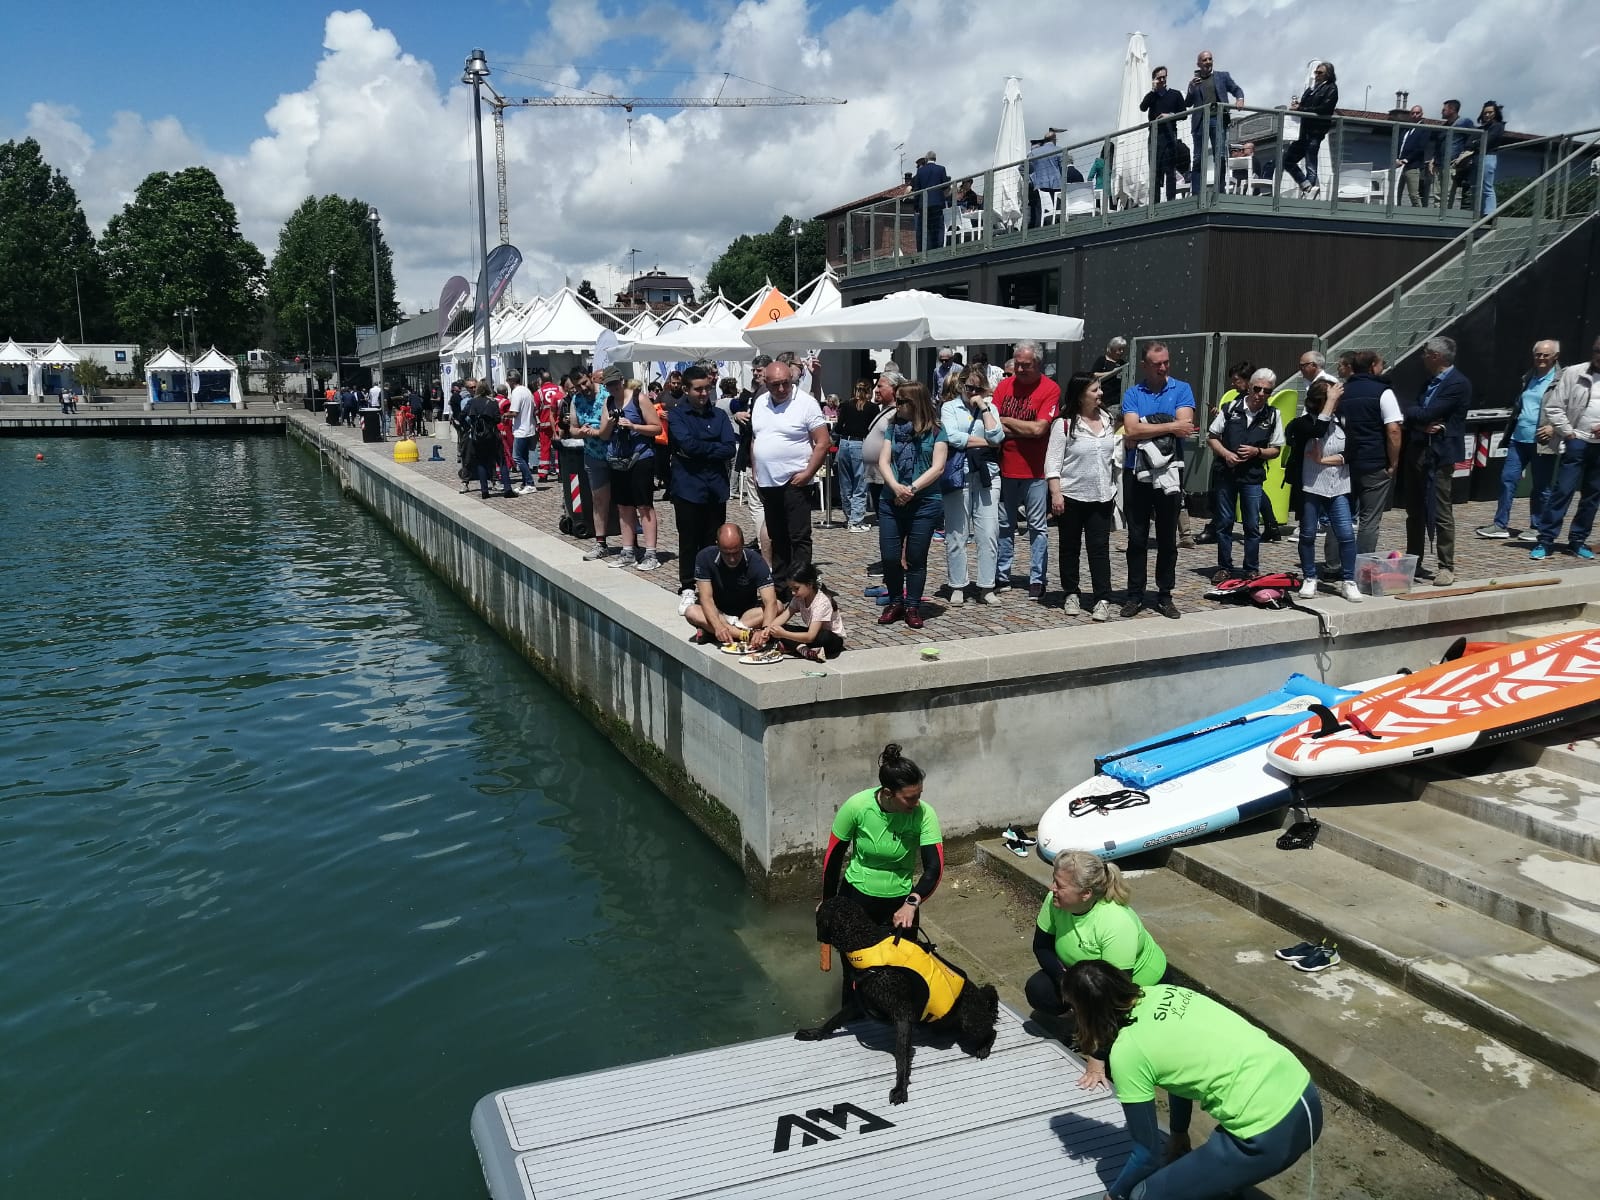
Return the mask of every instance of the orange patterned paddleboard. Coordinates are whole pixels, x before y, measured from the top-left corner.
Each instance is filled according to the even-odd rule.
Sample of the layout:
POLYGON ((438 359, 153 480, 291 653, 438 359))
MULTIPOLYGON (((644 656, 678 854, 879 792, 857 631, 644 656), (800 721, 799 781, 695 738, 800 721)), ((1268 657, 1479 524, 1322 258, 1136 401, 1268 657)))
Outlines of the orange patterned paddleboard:
POLYGON ((1497 744, 1576 722, 1600 712, 1600 628, 1493 647, 1407 676, 1333 707, 1312 709, 1316 715, 1282 736, 1268 748, 1268 763, 1289 774, 1304 777, 1356 773, 1497 744))

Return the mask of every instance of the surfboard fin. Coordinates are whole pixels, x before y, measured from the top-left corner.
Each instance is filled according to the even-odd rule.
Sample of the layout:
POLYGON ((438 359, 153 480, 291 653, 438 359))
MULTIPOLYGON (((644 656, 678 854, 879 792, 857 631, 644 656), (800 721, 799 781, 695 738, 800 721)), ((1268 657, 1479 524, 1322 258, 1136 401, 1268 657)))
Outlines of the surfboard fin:
POLYGON ((1445 651, 1440 660, 1441 664, 1455 661, 1463 656, 1468 644, 1467 638, 1463 636, 1457 638, 1445 651))
POLYGON ((1342 726, 1338 719, 1328 706, 1321 704, 1312 704, 1309 710, 1319 721, 1319 729, 1311 735, 1314 739, 1318 739, 1329 736, 1341 730, 1342 726))

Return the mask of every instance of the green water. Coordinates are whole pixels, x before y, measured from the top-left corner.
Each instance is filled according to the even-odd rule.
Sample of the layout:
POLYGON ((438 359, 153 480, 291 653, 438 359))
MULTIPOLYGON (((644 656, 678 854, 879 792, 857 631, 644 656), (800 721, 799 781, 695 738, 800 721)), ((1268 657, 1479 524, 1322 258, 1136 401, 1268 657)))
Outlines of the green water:
POLYGON ((0 639, 0 1194, 8 1198, 484 1196, 467 1124, 473 1102, 493 1088, 786 1031, 828 1007, 804 913, 767 909, 748 896, 741 875, 668 801, 290 442, 234 440, 0 442, 0 524, 5 540, 0 639))

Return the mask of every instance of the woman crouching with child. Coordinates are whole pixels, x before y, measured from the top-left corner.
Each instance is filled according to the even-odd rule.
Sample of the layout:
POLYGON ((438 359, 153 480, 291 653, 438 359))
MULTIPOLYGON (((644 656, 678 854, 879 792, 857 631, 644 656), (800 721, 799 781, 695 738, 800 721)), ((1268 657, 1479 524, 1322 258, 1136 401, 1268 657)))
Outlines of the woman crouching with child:
POLYGON ((766 627, 774 646, 787 652, 817 662, 824 662, 839 655, 845 648, 843 615, 834 597, 820 581, 820 573, 814 565, 808 563, 795 571, 791 578, 791 596, 785 615, 766 627))

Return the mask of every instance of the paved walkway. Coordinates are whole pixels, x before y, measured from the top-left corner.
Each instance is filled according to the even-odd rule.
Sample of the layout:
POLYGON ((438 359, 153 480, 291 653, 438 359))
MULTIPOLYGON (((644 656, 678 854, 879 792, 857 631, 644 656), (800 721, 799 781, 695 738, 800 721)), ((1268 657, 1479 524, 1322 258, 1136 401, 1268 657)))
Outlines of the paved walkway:
MULTIPOLYGON (((1026 586, 1029 559, 1026 535, 1018 539, 1012 586, 999 605, 948 605, 947 557, 942 543, 935 542, 929 560, 925 627, 919 634, 899 624, 882 628, 875 624, 881 610, 862 590, 879 581, 866 572, 879 558, 876 533, 848 533, 835 510, 833 525, 820 528, 822 512, 815 513, 814 559, 844 611, 850 647, 860 648, 934 643, 1088 622, 1088 616, 1066 616, 1058 562, 1049 562, 1049 582, 1041 602, 1029 599, 1026 586)), ((1458 537, 1457 585, 1532 572, 1553 573, 1579 566, 1579 559, 1559 554, 1537 565, 1528 560, 1528 547, 1475 538, 1471 531, 1492 519, 1492 502, 1460 504, 1455 509, 1458 537)), ((1180 551, 1174 600, 1182 613, 1209 611, 1216 603, 1203 598, 1216 565, 1215 545, 1180 551)), ((513 515, 558 538, 557 523, 564 509, 556 486, 511 499, 478 500, 474 483, 472 499, 513 515)), ((671 504, 658 504, 660 570, 639 576, 672 593, 677 591, 676 550, 677 534, 671 504)), ((418 440, 424 458, 437 443, 446 461, 417 463, 414 469, 458 487, 454 444, 444 437, 418 440)), ((1261 546, 1262 570, 1298 570, 1298 545, 1293 538, 1261 546)), ((1115 603, 1120 604, 1127 577, 1122 533, 1113 534, 1112 572, 1115 603)), ((1381 550, 1403 547, 1403 513, 1396 509, 1386 516, 1381 550)), ((730 502, 729 517, 743 525, 753 545, 755 522, 737 500, 730 502)), ((1347 603, 1327 594, 1314 604, 1334 614, 1347 603)), ((1517 502, 1512 525, 1526 518, 1526 501, 1517 502)), ((1057 535, 1053 526, 1049 535, 1052 561, 1057 558, 1057 535)), ((1135 620, 1165 620, 1147 609, 1135 620)), ((594 563, 589 569, 606 572, 604 564, 594 563)), ((1081 570, 1084 587, 1088 580, 1086 563, 1081 570)))

